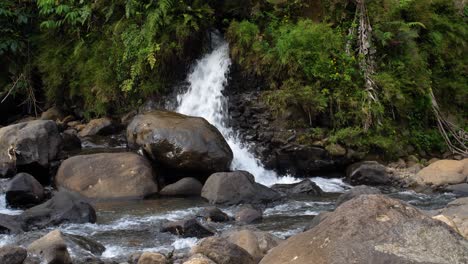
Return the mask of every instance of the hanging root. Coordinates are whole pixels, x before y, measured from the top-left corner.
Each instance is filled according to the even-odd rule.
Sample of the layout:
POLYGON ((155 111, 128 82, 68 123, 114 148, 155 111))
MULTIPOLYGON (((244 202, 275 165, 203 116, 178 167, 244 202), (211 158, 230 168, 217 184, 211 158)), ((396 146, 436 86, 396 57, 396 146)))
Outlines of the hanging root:
POLYGON ((468 157, 468 149, 467 145, 468 141, 468 133, 463 129, 454 124, 443 117, 433 92, 430 88, 430 94, 432 106, 433 111, 437 120, 439 130, 445 141, 450 151, 454 154, 459 154, 465 157, 468 157))

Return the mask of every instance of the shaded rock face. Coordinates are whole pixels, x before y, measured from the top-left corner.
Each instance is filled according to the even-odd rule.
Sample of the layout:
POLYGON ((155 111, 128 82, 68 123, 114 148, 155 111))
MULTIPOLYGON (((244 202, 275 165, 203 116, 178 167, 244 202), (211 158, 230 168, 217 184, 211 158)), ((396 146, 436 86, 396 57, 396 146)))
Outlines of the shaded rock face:
POLYGON ((61 120, 65 117, 64 113, 59 109, 56 107, 52 107, 42 113, 40 119, 43 120, 50 120, 54 121, 61 120))
MULTIPOLYGON (((229 124, 239 134, 244 142, 251 143, 255 156, 259 158, 266 167, 268 169, 274 170, 280 174, 290 174, 297 177, 312 176, 318 176, 340 174, 345 171, 345 168, 352 162, 353 158, 346 155, 333 157, 323 146, 315 145, 305 145, 300 142, 300 136, 308 134, 306 129, 298 129, 292 130, 286 126, 286 122, 280 121, 267 106, 263 103, 261 92, 257 91, 259 87, 253 87, 247 91, 243 89, 246 84, 243 82, 238 85, 241 87, 235 87, 239 80, 244 80, 245 76, 240 78, 229 83, 230 87, 226 90, 230 99, 228 100, 230 116, 229 124)), ((286 115, 285 120, 295 120, 296 117, 286 115)), ((301 111, 293 111, 298 114, 301 111)))
POLYGON ((203 185, 197 179, 190 177, 186 177, 176 182, 176 183, 165 186, 159 193, 160 195, 167 196, 200 196, 203 185))
POLYGON ((226 222, 231 220, 229 216, 218 208, 214 207, 209 207, 201 210, 197 215, 197 217, 201 217, 206 220, 204 221, 215 222, 226 222))
POLYGON ((201 224, 195 219, 190 219, 186 220, 183 220, 171 222, 164 224, 160 232, 167 232, 184 237, 196 237, 201 238, 210 236, 214 235, 214 232, 210 230, 201 224))
POLYGON ((444 263, 468 263, 468 242, 444 224, 425 215, 411 205, 380 195, 362 195, 344 203, 331 213, 321 222, 317 226, 306 232, 293 236, 275 248, 262 259, 261 264, 286 263, 318 264, 323 263, 444 263))
POLYGON ((44 200, 45 196, 44 189, 42 185, 32 176, 26 173, 19 173, 12 179, 8 183, 6 189, 6 202, 8 206, 15 208, 27 208, 31 207, 40 203, 44 200))
POLYGON ((305 195, 318 196, 322 195, 323 193, 321 189, 318 185, 313 182, 309 180, 304 180, 298 183, 288 184, 276 184, 271 187, 274 190, 289 196, 305 195))
POLYGON ((254 264, 255 262, 252 257, 247 251, 240 247, 230 242, 223 238, 215 237, 210 237, 202 240, 197 245, 192 248, 191 253, 194 254, 202 254, 206 256, 213 261, 218 264, 254 264))
POLYGON ((188 116, 172 112, 164 111, 154 111, 149 113, 136 116, 127 127, 127 137, 129 145, 134 148, 142 147, 154 161, 169 168, 185 171, 205 173, 207 174, 220 171, 228 171, 234 154, 220 132, 203 118, 188 116))
POLYGON ((62 233, 58 230, 54 230, 49 233, 43 237, 35 241, 28 246, 28 251, 33 254, 39 256, 43 262, 50 264, 70 264, 72 263, 70 255, 65 241, 62 233))
POLYGON ((419 171, 416 176, 417 180, 420 184, 431 185, 436 187, 448 184, 457 184, 466 183, 468 178, 468 158, 459 161, 455 160, 440 160, 433 163, 419 171))
POLYGON ((352 188, 339 196, 336 202, 336 206, 338 206, 345 202, 354 198, 361 195, 368 194, 381 194, 381 192, 378 188, 362 185, 360 185, 352 188))
POLYGON ((392 178, 387 172, 386 167, 382 165, 375 161, 363 161, 365 162, 360 162, 352 165, 347 168, 347 174, 346 172, 347 179, 351 184, 356 185, 362 184, 367 185, 388 185, 392 183, 392 178))
POLYGON ((0 177, 4 177, 13 174, 17 171, 23 171, 22 167, 34 165, 40 166, 44 168, 48 168, 51 161, 55 160, 61 143, 61 138, 57 126, 54 121, 36 120, 0 128, 0 177))
POLYGON ((196 254, 192 256, 185 262, 182 264, 217 264, 209 258, 201 254, 196 254))
POLYGON ((277 246, 282 240, 279 238, 272 235, 267 232, 248 230, 247 228, 242 230, 228 232, 222 235, 230 242, 237 245, 247 251, 253 258, 257 264, 269 250, 277 246))
POLYGON ((143 157, 134 153, 100 153, 96 154, 75 156, 63 161, 55 178, 55 183, 58 188, 70 190, 78 192, 87 197, 104 199, 109 198, 143 198, 158 191, 158 187, 150 163, 143 157))
POLYGON ((23 264, 23 263, 27 256, 27 252, 25 248, 14 246, 6 246, 0 248, 0 263, 7 264, 23 264))
POLYGON ((26 210, 20 215, 0 215, 0 233, 18 233, 36 228, 42 228, 59 225, 66 222, 75 223, 96 223, 96 213, 93 207, 80 196, 79 194, 65 191, 56 192, 52 198, 44 203, 26 210))
POLYGON ((225 172, 212 174, 205 183, 203 187, 201 196, 213 204, 226 204, 228 205, 244 203, 268 203, 280 199, 281 195, 277 192, 265 186, 255 182, 254 176, 245 171, 237 171, 233 172, 225 172))

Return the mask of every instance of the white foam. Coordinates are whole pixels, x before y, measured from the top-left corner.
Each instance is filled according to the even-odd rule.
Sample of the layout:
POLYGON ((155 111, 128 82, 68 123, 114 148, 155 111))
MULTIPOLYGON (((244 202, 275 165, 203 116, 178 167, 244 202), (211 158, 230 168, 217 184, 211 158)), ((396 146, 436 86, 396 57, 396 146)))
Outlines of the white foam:
POLYGON ((6 201, 5 194, 1 194, 0 197, 0 214, 14 215, 18 215, 22 213, 23 212, 22 210, 12 209, 6 207, 6 201))
POLYGON ((283 239, 284 239, 288 238, 292 236, 300 233, 303 232, 303 228, 295 228, 297 229, 293 229, 284 231, 278 231, 272 232, 272 234, 283 239))
POLYGON ((342 193, 343 192, 350 188, 351 188, 351 186, 343 181, 343 179, 339 178, 328 178, 318 177, 314 177, 309 180, 311 180, 317 184, 323 191, 328 192, 342 193))
POLYGON ((194 237, 190 237, 188 238, 180 238, 173 242, 172 245, 176 250, 191 248, 196 245, 196 244, 199 240, 198 238, 194 237))

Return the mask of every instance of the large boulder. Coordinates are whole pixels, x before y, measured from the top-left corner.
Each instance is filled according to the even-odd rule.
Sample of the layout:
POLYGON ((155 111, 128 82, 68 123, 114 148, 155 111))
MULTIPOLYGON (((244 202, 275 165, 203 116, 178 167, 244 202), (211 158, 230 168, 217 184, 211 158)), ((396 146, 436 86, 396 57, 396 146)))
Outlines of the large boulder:
POLYGON ((145 252, 139 257, 138 264, 165 264, 169 263, 169 262, 165 256, 159 253, 145 252))
POLYGON ((447 263, 468 263, 468 242, 446 225, 427 216, 409 204, 380 195, 362 195, 344 203, 315 227, 310 230, 292 237, 272 250, 262 259, 261 264, 293 263, 309 264, 334 263, 371 263, 375 264, 386 263, 447 263))
POLYGON ((75 156, 68 159, 63 162, 60 167, 55 178, 55 183, 58 188, 70 190, 78 192, 87 197, 104 199, 107 198, 142 198, 146 196, 157 192, 158 188, 151 165, 145 158, 134 153, 98 153, 100 154, 83 155, 75 156))
POLYGON ((351 165, 347 168, 347 179, 351 184, 356 185, 361 185, 359 184, 368 185, 387 185, 392 183, 392 179, 389 173, 387 172, 387 168, 381 164, 375 161, 366 161, 358 163, 351 165))
POLYGON ((61 224, 66 222, 75 223, 96 223, 96 213, 93 207, 84 199, 79 194, 66 191, 58 191, 51 199, 44 203, 31 208, 23 212, 20 217, 30 227, 32 226, 40 228, 61 224))
POLYGON ((61 139, 56 123, 52 121, 40 120, 25 122, 0 128, 0 177, 10 175, 16 172, 17 166, 37 165, 48 168, 51 161, 56 159, 60 147, 61 139))
POLYGON ((441 210, 440 214, 444 216, 450 220, 453 224, 455 229, 464 237, 468 240, 468 197, 460 198, 453 201, 448 204, 445 208, 441 210))
POLYGON ((247 251, 253 258, 257 264, 269 250, 275 247, 281 243, 281 239, 266 232, 250 230, 246 229, 235 231, 231 231, 224 234, 223 235, 228 241, 232 243, 237 245, 247 251))
POLYGON ((348 190, 337 198, 336 205, 337 206, 341 205, 341 204, 358 196, 366 194, 381 194, 381 192, 378 188, 362 185, 354 187, 352 189, 348 190))
POLYGON ((243 206, 235 215, 235 220, 238 222, 245 224, 249 224, 257 222, 260 222, 263 218, 262 212, 259 210, 251 206, 243 206))
POLYGON ((153 160, 170 168, 186 171, 197 172, 210 173, 229 170, 233 155, 232 151, 220 132, 212 125, 202 118, 188 116, 172 112, 162 111, 155 111, 148 113, 136 116, 127 127, 127 137, 129 146, 134 148, 141 147, 146 151, 153 160))
POLYGON ((230 242, 223 238, 217 237, 210 237, 202 240, 195 246, 192 248, 191 253, 194 254, 201 254, 206 256, 218 264, 254 264, 255 262, 250 254, 244 249, 230 242))
POLYGON ((202 218, 206 221, 213 222, 226 222, 231 220, 229 216, 218 208, 216 207, 209 207, 201 210, 197 215, 197 217, 201 217, 202 218))
POLYGON ((204 226, 195 219, 188 219, 184 220, 169 222, 164 224, 160 232, 167 232, 184 237, 194 237, 201 238, 210 236, 214 235, 214 232, 204 226))
POLYGON ((0 263, 7 264, 23 264, 23 263, 27 256, 27 252, 24 248, 16 246, 6 246, 0 248, 0 263))
POLYGON ((256 203, 266 203, 280 199, 281 195, 277 192, 265 186, 255 182, 254 176, 245 171, 236 171, 234 172, 230 172, 214 173, 208 178, 203 187, 201 196, 213 204, 225 204, 256 203))
POLYGON ((31 207, 40 203, 44 200, 45 196, 44 189, 42 185, 32 176, 26 173, 19 173, 12 179, 8 183, 6 189, 6 202, 8 206, 15 208, 27 208, 31 207))
POLYGON ((177 183, 170 184, 164 187, 159 193, 160 195, 167 196, 200 196, 203 185, 196 179, 191 177, 187 177, 175 182, 177 183))
POLYGON ((28 250, 31 254, 39 256, 44 263, 51 264, 73 264, 64 238, 62 233, 58 230, 54 230, 49 233, 43 237, 35 241, 28 246, 28 250))
POLYGON ((288 196, 307 195, 316 196, 321 196, 323 193, 320 187, 316 184, 310 180, 307 179, 300 182, 291 184, 276 184, 271 187, 272 189, 284 194, 288 196))
POLYGON ((418 183, 427 185, 431 185, 436 187, 448 184, 459 184, 467 182, 468 174, 468 158, 460 161, 454 160, 440 160, 435 162, 424 168, 416 174, 416 178, 418 183))

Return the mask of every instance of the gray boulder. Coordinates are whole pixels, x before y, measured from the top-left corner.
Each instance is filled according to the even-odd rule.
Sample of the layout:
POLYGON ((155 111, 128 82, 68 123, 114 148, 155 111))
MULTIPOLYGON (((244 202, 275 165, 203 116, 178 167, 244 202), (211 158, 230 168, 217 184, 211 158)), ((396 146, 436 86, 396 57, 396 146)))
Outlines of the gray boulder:
POLYGON ((350 165, 347 169, 347 179, 351 184, 356 185, 372 185, 370 186, 379 185, 388 185, 392 183, 392 179, 390 175, 387 171, 387 168, 381 164, 375 161, 366 161, 357 163, 350 165))
POLYGON ((468 263, 468 241, 443 223, 430 218, 414 207, 401 201, 389 198, 383 195, 361 195, 341 205, 314 228, 291 237, 283 243, 273 249, 261 260, 260 264, 295 263, 307 264, 344 263, 371 263, 375 264, 392 263, 408 264, 413 263, 425 263, 456 264, 468 263))
POLYGON ((19 173, 12 179, 8 183, 6 189, 6 202, 8 206, 15 208, 28 208, 41 203, 45 198, 44 188, 34 177, 29 174, 25 173, 19 173))
POLYGON ((210 230, 201 224, 195 219, 188 219, 184 220, 169 222, 163 225, 161 232, 167 232, 184 237, 196 237, 201 238, 210 236, 214 235, 214 232, 210 230))
POLYGON ((251 203, 255 204, 272 202, 281 198, 281 195, 277 192, 265 186, 255 182, 254 176, 245 171, 237 171, 231 172, 214 173, 208 178, 203 187, 201 196, 213 204, 226 204, 228 205, 244 203, 251 203))
POLYGON ((159 193, 160 195, 167 196, 200 196, 203 185, 196 179, 191 177, 187 177, 175 182, 177 183, 170 184, 164 187, 159 193))
POLYGON ((258 222, 262 220, 263 219, 262 212, 250 206, 244 206, 236 213, 235 218, 236 221, 245 224, 249 224, 258 222))
POLYGON ((85 137, 92 136, 100 134, 102 135, 109 134, 115 131, 116 130, 115 126, 113 122, 110 118, 104 117, 105 118, 94 119, 89 122, 78 134, 80 137, 85 137))
POLYGON ((40 257, 42 261, 48 264, 73 264, 63 235, 59 230, 54 230, 49 233, 43 237, 35 241, 28 246, 28 251, 32 254, 40 257))
POLYGON ((218 208, 216 207, 209 207, 201 210, 197 215, 197 217, 202 217, 204 220, 212 222, 226 222, 231 220, 229 216, 218 208))
POLYGON ((158 187, 151 165, 147 159, 134 153, 125 152, 123 153, 102 153, 87 155, 81 155, 72 157, 62 162, 55 178, 55 184, 60 189, 71 190, 79 193, 89 198, 105 199, 112 198, 143 198, 151 194, 157 193, 158 187))
POLYGON ((8 176, 15 173, 18 166, 37 165, 48 168, 51 161, 55 160, 61 144, 61 138, 56 123, 52 121, 42 120, 36 120, 25 122, 0 128, 0 177, 8 176))
POLYGON ((153 160, 169 168, 185 171, 210 173, 228 170, 233 158, 232 151, 220 132, 212 125, 202 118, 188 116, 172 112, 164 111, 154 111, 141 115, 137 115, 127 127, 127 137, 129 146, 135 148, 142 147, 149 155, 153 160))
POLYGON ((319 186, 310 180, 307 180, 307 179, 300 182, 291 184, 276 184, 271 187, 274 190, 284 194, 288 196, 307 195, 314 196, 320 196, 324 193, 323 192, 319 186))

